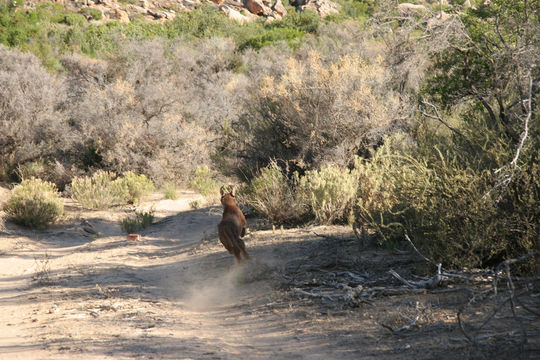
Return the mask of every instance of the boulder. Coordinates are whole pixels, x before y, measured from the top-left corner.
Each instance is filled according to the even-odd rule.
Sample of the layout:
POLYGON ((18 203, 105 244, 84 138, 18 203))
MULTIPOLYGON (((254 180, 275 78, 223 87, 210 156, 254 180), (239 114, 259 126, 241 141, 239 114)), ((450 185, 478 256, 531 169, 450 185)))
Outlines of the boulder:
POLYGON ((400 16, 416 16, 424 14, 427 10, 425 6, 409 3, 402 3, 398 5, 398 12, 400 16))
POLYGON ((281 1, 282 0, 276 0, 273 6, 272 7, 272 11, 273 9, 274 13, 280 15, 281 19, 283 17, 287 14, 287 12, 284 6, 281 1))
POLYGON ((120 22, 121 23, 129 23, 130 21, 128 14, 126 11, 118 9, 114 9, 113 15, 114 13, 114 18, 120 22))
POLYGON ((330 0, 297 0, 295 4, 298 10, 303 11, 308 10, 312 11, 322 17, 325 17, 329 15, 339 13, 339 8, 337 4, 330 0))
POLYGON ((268 6, 264 5, 263 1, 261 0, 245 0, 244 2, 244 6, 252 13, 259 16, 263 15, 264 16, 268 16, 272 14, 272 11, 268 6))
POLYGON ((234 8, 228 5, 224 5, 220 6, 220 8, 229 18, 238 22, 242 24, 251 20, 250 18, 242 14, 241 12, 234 8))

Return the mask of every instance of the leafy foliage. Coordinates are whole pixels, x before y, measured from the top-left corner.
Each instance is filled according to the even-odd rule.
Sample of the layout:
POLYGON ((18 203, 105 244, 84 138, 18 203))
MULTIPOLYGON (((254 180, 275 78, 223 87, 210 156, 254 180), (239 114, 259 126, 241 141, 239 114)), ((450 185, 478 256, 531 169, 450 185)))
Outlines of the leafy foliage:
POLYGON ((175 185, 170 183, 168 183, 164 185, 163 190, 165 199, 172 200, 177 200, 179 196, 175 185))

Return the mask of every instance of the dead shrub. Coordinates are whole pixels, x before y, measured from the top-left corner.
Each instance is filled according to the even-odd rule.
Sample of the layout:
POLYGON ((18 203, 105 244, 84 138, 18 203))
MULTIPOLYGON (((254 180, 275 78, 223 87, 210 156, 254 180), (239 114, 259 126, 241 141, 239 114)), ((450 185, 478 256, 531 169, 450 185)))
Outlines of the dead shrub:
POLYGON ((61 78, 50 73, 41 65, 39 59, 32 55, 9 49, 0 44, 0 179, 7 180, 13 179, 14 172, 19 165, 39 159, 51 159, 60 155, 64 150, 68 149, 73 138, 61 109, 61 105, 65 98, 65 85, 61 78))
POLYGON ((242 159, 241 170, 246 174, 251 169, 267 165, 272 157, 293 163, 300 170, 320 168, 327 164, 334 164, 340 166, 351 164, 356 154, 378 142, 384 134, 392 132, 404 123, 401 114, 402 107, 398 97, 384 87, 386 75, 380 59, 374 63, 368 63, 357 56, 343 56, 338 61, 328 64, 324 63, 318 53, 312 51, 309 57, 304 63, 291 58, 286 64, 287 72, 280 78, 266 77, 256 95, 250 113, 244 117, 236 124, 235 131, 226 139, 229 152, 242 159))

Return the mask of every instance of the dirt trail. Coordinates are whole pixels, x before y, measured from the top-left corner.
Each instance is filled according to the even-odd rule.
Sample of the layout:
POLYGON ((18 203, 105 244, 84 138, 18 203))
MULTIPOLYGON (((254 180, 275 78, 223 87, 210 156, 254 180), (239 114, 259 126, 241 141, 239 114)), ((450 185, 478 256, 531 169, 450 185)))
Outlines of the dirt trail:
POLYGON ((307 229, 253 231, 245 241, 254 261, 236 267, 234 260, 218 242, 216 226, 222 213, 218 205, 194 210, 188 205, 200 195, 185 192, 178 201, 152 199, 143 207, 155 209, 157 222, 143 231, 141 241, 128 241, 117 222, 126 215, 127 210, 88 212, 68 203, 69 218, 64 224, 43 232, 31 232, 8 224, 8 230, 0 234, 0 359, 359 359, 455 358, 456 351, 473 356, 477 353, 459 341, 453 344, 452 337, 462 337, 455 324, 455 307, 464 301, 465 294, 389 297, 352 306, 329 297, 315 298, 298 295, 298 287, 308 289, 329 276, 348 276, 384 279, 393 282, 387 272, 390 267, 410 276, 411 255, 395 255, 385 250, 361 251, 346 227, 331 227, 314 229, 329 235, 322 237, 307 229), (379 324, 383 322, 397 326, 403 321, 399 315, 420 309, 425 312, 425 328, 404 336, 395 336, 379 324))

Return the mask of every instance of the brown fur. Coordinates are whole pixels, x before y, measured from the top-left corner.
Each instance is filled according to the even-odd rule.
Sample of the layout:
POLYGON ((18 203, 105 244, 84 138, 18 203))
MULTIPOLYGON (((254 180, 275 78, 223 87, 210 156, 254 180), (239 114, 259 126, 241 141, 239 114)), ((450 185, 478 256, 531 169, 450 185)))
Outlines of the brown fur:
POLYGON ((229 253, 233 254, 239 263, 249 258, 249 256, 246 251, 244 242, 241 238, 245 233, 245 229, 247 222, 244 215, 241 210, 237 205, 234 196, 235 190, 226 193, 222 187, 221 192, 221 202, 224 208, 223 216, 221 221, 218 225, 218 232, 220 241, 229 252, 229 253))

